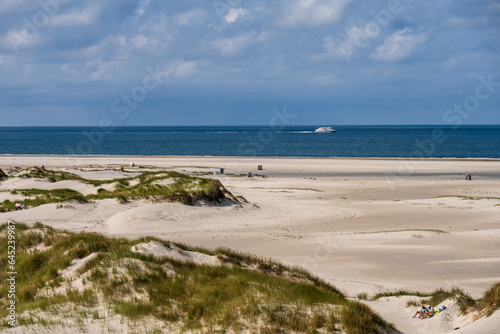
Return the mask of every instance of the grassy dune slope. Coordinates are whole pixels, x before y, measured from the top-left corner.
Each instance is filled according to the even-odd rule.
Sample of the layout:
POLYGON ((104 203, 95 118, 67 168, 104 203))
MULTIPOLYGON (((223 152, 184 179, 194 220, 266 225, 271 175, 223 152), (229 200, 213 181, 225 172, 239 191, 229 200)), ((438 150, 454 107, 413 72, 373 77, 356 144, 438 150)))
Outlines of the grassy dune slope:
MULTIPOLYGON (((363 304, 349 301, 335 288, 300 268, 290 268, 279 263, 223 249, 209 250, 180 245, 152 238, 133 240, 110 238, 98 234, 58 231, 38 223, 31 227, 16 223, 17 301, 18 324, 39 330, 59 327, 84 332, 90 322, 111 331, 117 323, 126 324, 131 332, 146 332, 145 324, 149 324, 148 332, 179 332, 328 333, 335 332, 342 328, 348 333, 380 333, 392 331, 387 323, 363 304), (157 257, 133 251, 135 246, 152 242, 180 254, 207 255, 218 261, 219 265, 207 265, 166 257, 157 257)), ((5 224, 0 226, 0 243, 5 244, 9 235, 5 224)), ((1 302, 5 305, 8 286, 2 283, 0 290, 1 302)), ((8 259, 6 251, 1 251, 0 266, 6 268, 8 259)), ((0 308, 0 317, 5 318, 8 310, 0 308)), ((6 271, 1 271, 0 280, 6 282, 6 271)), ((5 328, 10 327, 5 320, 1 325, 5 328)))
POLYGON ((7 200, 0 203, 0 212, 15 210, 15 203, 21 203, 27 208, 34 207, 49 203, 57 203, 71 200, 84 203, 94 200, 114 198, 123 203, 130 199, 147 199, 157 201, 164 201, 179 202, 184 204, 191 205, 198 201, 219 203, 226 199, 238 202, 224 187, 219 180, 191 176, 173 171, 145 171, 136 176, 105 180, 95 180, 87 179, 75 174, 63 171, 55 171, 36 167, 16 173, 15 177, 22 179, 44 179, 53 183, 61 181, 74 181, 98 187, 105 185, 114 184, 114 190, 109 190, 102 188, 96 189, 96 193, 85 196, 75 190, 69 189, 55 189, 51 190, 33 189, 27 189, 11 190, 12 195, 22 195, 25 199, 14 202, 7 200), (167 185, 161 184, 162 181, 170 181, 167 185))

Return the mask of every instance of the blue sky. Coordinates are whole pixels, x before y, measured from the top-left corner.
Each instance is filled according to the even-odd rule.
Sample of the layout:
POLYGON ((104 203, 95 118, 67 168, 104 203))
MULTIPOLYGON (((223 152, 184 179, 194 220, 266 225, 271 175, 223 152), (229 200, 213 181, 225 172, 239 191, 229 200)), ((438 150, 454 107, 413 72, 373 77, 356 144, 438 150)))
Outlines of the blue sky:
POLYGON ((372 1, 350 0, 197 0, 84 1, 68 0, 1 0, 0 8, 0 126, 22 126, 97 125, 111 122, 114 126, 145 125, 267 125, 274 116, 272 108, 284 109, 294 116, 291 124, 456 124, 500 124, 500 0, 376 0, 372 1))

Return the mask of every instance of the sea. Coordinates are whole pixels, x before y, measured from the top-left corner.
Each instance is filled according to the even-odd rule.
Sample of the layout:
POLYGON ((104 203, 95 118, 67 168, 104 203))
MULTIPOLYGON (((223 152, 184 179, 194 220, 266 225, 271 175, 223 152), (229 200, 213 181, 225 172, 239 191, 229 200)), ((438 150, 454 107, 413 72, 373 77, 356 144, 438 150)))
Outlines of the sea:
POLYGON ((221 126, 117 127, 110 130, 97 127, 0 127, 0 154, 103 155, 201 156, 251 156, 288 157, 361 157, 434 158, 500 158, 500 125, 464 125, 457 127, 450 126, 421 125, 417 126, 336 126, 337 133, 315 133, 316 126, 221 126))

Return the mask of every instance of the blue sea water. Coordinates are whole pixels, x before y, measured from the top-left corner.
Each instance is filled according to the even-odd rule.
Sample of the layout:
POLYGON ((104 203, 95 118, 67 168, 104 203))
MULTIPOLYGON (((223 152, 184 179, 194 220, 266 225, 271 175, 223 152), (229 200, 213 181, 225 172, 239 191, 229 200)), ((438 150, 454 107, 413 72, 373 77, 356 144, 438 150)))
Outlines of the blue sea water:
POLYGON ((0 154, 73 154, 96 155, 175 155, 198 156, 261 156, 284 157, 366 157, 489 158, 500 158, 500 125, 474 125, 455 128, 448 126, 337 126, 338 133, 324 134, 314 133, 315 126, 290 126, 279 129, 261 126, 161 127, 122 127, 104 133, 100 128, 66 127, 8 127, 0 128, 0 154))

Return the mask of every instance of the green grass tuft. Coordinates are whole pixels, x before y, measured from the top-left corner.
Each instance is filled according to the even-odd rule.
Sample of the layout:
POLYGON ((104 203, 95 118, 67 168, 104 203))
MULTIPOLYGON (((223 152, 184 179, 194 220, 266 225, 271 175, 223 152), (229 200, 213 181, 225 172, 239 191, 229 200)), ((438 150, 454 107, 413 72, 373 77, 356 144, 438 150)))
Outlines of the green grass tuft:
POLYGON ((498 282, 485 292, 481 300, 480 300, 478 305, 480 309, 484 310, 487 312, 487 316, 489 316, 495 312, 499 307, 500 309, 500 282, 498 282))
POLYGON ((343 308, 341 315, 341 320, 343 327, 347 334, 375 334, 380 333, 380 328, 387 327, 389 326, 381 317, 371 311, 369 307, 361 303, 356 302, 349 307, 343 308))
POLYGON ((373 296, 373 299, 376 300, 385 297, 393 297, 408 296, 425 297, 429 297, 432 295, 415 291, 399 290, 398 291, 388 292, 379 293, 373 296))

